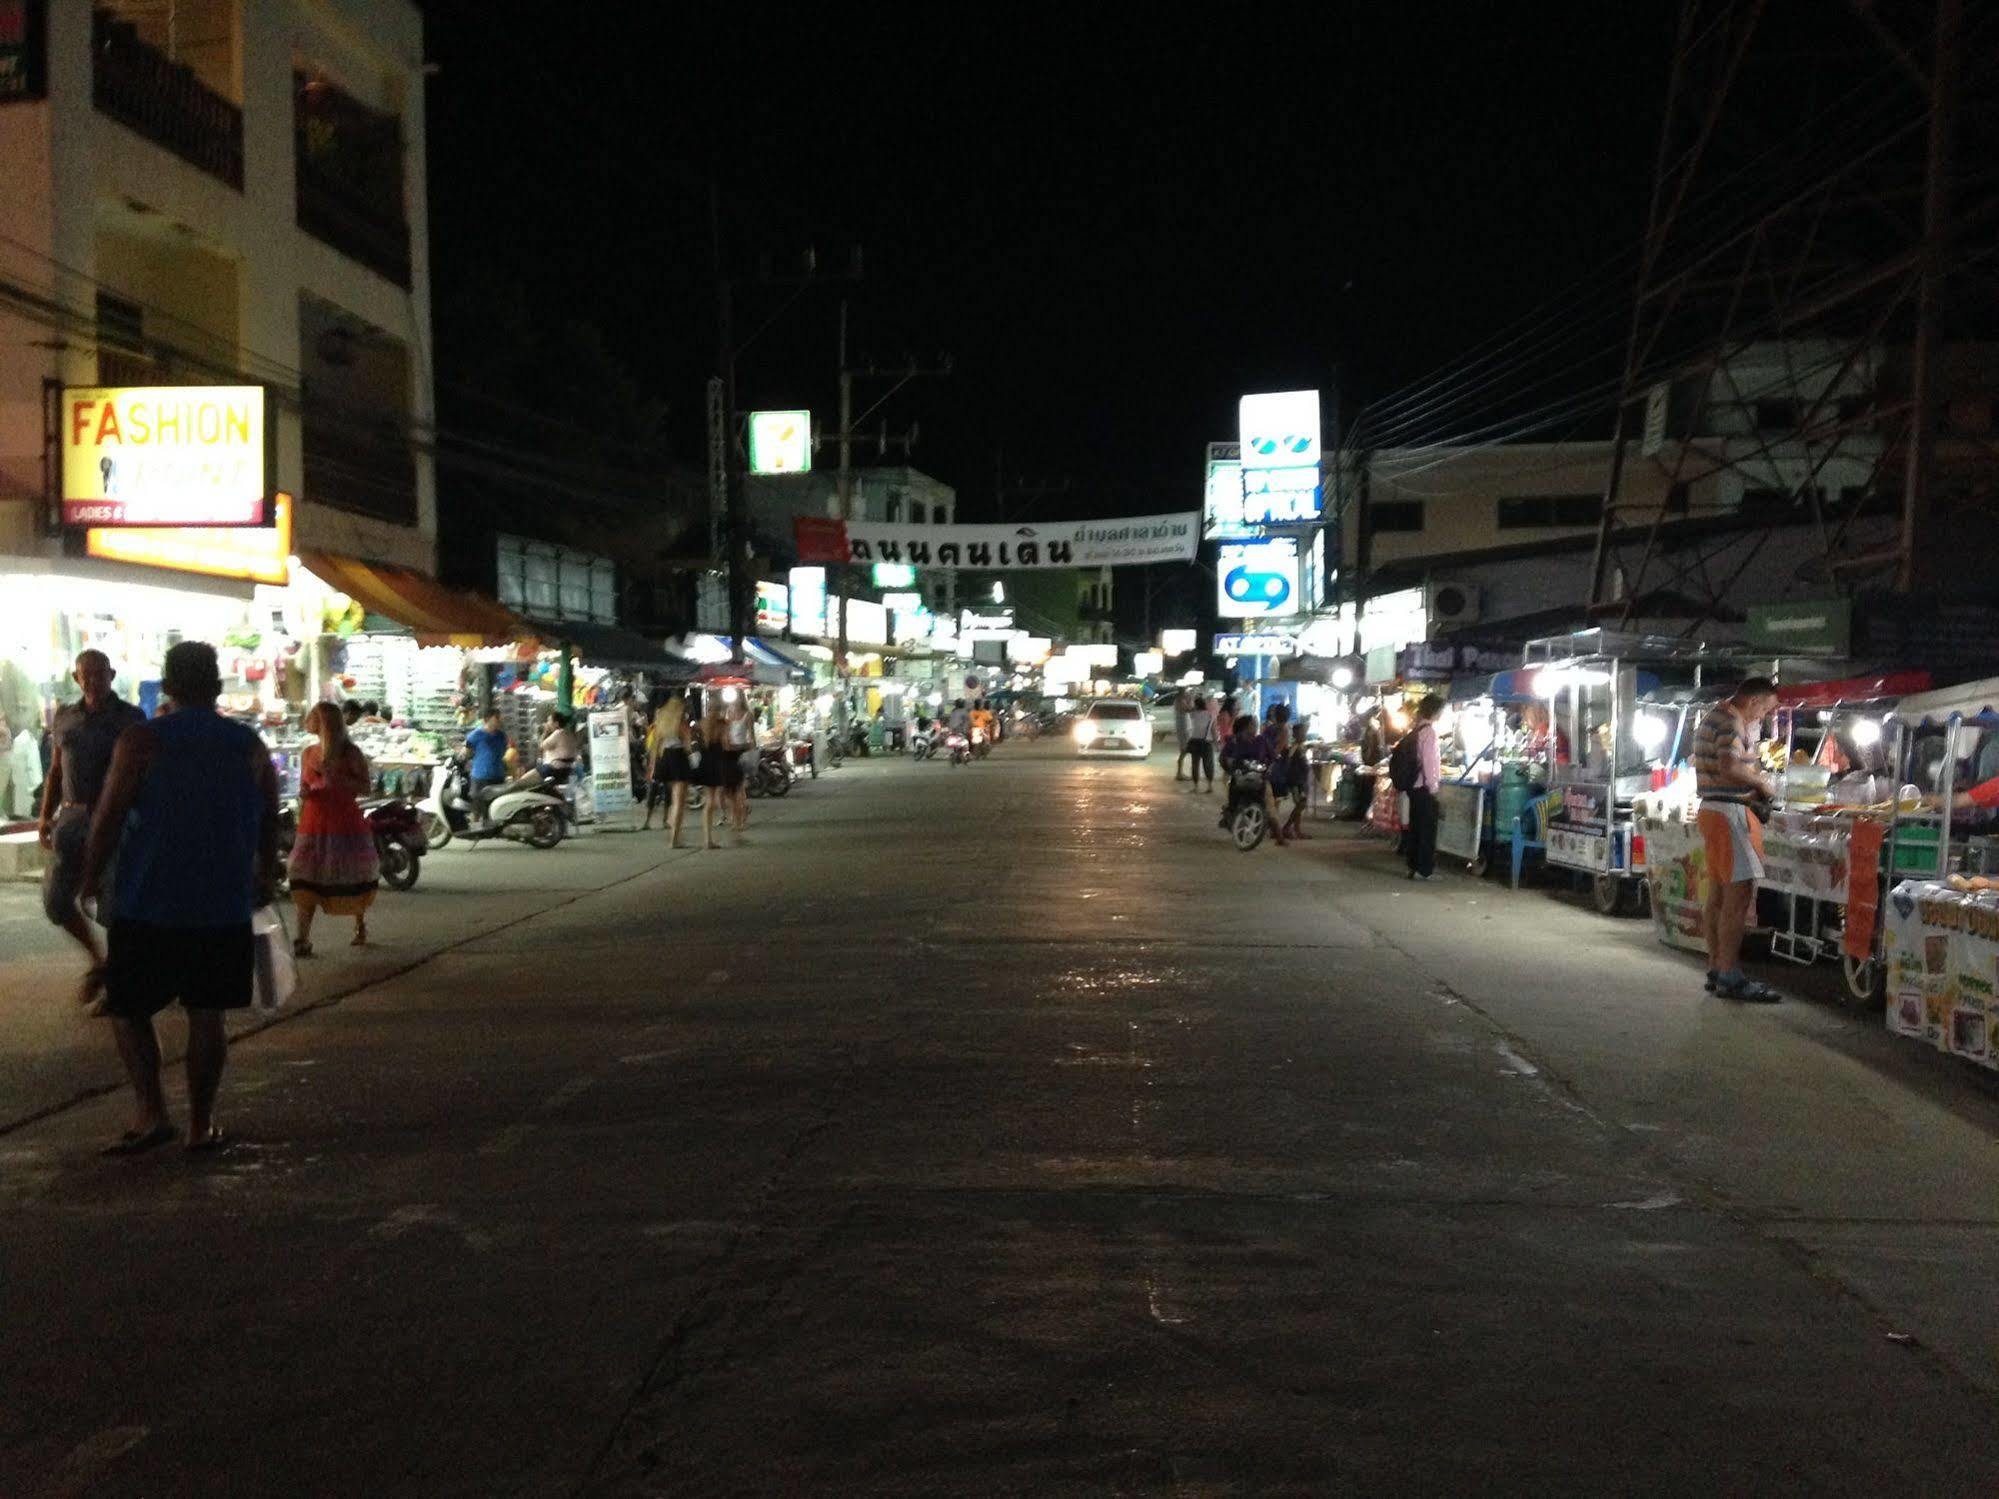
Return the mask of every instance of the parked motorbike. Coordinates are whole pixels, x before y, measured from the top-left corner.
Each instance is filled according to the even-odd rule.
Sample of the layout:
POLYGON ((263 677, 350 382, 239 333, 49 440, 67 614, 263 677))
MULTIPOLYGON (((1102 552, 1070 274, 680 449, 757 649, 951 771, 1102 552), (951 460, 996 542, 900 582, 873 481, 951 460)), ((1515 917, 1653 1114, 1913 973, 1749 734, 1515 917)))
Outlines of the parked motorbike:
POLYGON ((1265 801, 1266 773, 1264 766, 1246 761, 1229 772, 1227 797, 1222 816, 1222 826, 1229 831, 1232 841, 1239 851, 1247 853, 1261 844, 1269 830, 1265 801))
POLYGON ((407 800, 398 797, 362 803, 364 814, 375 837, 382 881, 394 890, 407 891, 414 887, 420 875, 422 856, 428 851, 429 842, 419 810, 407 800))
POLYGON ((540 850, 556 847, 575 819, 568 800, 533 771, 497 787, 484 788, 475 801, 471 794, 466 753, 462 751, 434 775, 430 791, 418 809, 430 848, 444 846, 434 833, 440 824, 449 835, 443 842, 461 838, 472 843, 495 837, 524 842, 540 850))
POLYGON ((769 747, 761 750, 745 777, 745 789, 752 798, 782 797, 788 793, 797 777, 785 752, 780 748, 769 747))

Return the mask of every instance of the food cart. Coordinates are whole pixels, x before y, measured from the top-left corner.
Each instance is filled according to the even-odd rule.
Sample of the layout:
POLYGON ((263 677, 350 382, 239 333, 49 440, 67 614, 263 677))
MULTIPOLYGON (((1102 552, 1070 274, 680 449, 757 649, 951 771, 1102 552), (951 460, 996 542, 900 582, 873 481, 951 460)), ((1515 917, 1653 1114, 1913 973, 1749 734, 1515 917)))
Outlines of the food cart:
POLYGON ((1981 813, 1952 813, 1954 794, 1999 775, 1999 678, 1903 697, 1883 724, 1893 740, 1889 801, 1861 808, 1850 838, 1848 912, 1841 936, 1848 985, 1858 998, 1886 997, 1888 1027, 1990 1067, 1999 1048, 1999 1012, 1994 1012, 1994 947, 1999 945, 1999 835, 1981 813))
POLYGON ((1567 869, 1589 880, 1595 907, 1605 915, 1635 913, 1646 892, 1646 844, 1637 824, 1637 799, 1661 789, 1670 775, 1675 750, 1686 736, 1687 707, 1703 686, 1730 667, 1700 643, 1592 630, 1527 643, 1522 666, 1534 696, 1545 703, 1548 723, 1541 749, 1546 784, 1559 799, 1548 818, 1546 857, 1549 866, 1567 869))
MULTIPOLYGON (((1901 700, 1930 686, 1928 672, 1906 672, 1779 686, 1771 760, 1780 788, 1764 831, 1763 907, 1773 956, 1801 964, 1842 958, 1858 825, 1889 820, 1900 785, 1885 724, 1901 700)), ((1875 984, 1870 961, 1846 961, 1847 978, 1857 997, 1870 998, 1875 984)), ((1892 867, 1870 833, 1857 840, 1873 880, 1892 867)), ((1900 858, 1916 861, 1921 839, 1904 842, 1900 858)))
POLYGON ((1512 671, 1452 681, 1440 730, 1443 753, 1443 780, 1438 793, 1439 822, 1438 852, 1465 860, 1474 875, 1482 875, 1494 857, 1510 853, 1521 816, 1545 789, 1541 768, 1532 757, 1534 734, 1531 711, 1538 706, 1527 672, 1512 671))

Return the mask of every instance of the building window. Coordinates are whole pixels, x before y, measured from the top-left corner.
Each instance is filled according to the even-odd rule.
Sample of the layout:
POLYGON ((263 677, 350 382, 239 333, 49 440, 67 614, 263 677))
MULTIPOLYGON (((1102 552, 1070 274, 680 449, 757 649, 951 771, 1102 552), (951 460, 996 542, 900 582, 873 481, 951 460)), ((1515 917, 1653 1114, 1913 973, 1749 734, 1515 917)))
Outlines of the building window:
POLYGON ((406 525, 414 525, 418 517, 417 463, 411 427, 412 374, 408 348, 392 336, 317 298, 300 296, 301 393, 301 441, 306 500, 406 525))
POLYGON ((923 524, 926 519, 926 508, 922 503, 913 501, 909 505, 909 524, 923 524))
POLYGON ((98 290, 95 297, 95 314, 98 349, 98 381, 104 386, 126 386, 153 383, 153 363, 146 353, 143 310, 140 305, 105 290, 98 290))
POLYGON ((901 501, 899 497, 891 496, 886 500, 884 518, 887 523, 898 523, 901 518, 901 501))
POLYGON ((1669 491, 1665 505, 1666 513, 1674 515, 1686 515, 1690 513, 1690 485, 1685 481, 1673 483, 1669 491))
POLYGON ((411 286, 411 245, 404 201, 404 146, 397 118, 370 108, 323 77, 300 70, 294 73, 294 137, 298 227, 403 288, 411 286))
POLYGON ((1592 495, 1521 496, 1500 498, 1497 503, 1497 524, 1500 529, 1510 529, 1595 526, 1602 519, 1602 496, 1592 495))
POLYGON ((1421 533, 1425 528, 1423 501, 1375 501, 1367 507, 1366 524, 1370 534, 1393 533, 1421 533))

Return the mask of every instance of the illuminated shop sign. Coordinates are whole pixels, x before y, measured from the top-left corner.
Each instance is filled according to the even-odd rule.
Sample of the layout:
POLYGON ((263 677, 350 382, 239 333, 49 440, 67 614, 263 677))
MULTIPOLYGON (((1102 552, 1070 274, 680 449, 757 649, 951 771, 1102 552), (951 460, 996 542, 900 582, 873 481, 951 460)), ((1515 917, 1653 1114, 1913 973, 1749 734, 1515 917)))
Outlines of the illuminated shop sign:
POLYGON ((64 388, 60 402, 61 503, 63 524, 80 526, 209 527, 264 526, 270 518, 264 389, 258 386, 64 388))

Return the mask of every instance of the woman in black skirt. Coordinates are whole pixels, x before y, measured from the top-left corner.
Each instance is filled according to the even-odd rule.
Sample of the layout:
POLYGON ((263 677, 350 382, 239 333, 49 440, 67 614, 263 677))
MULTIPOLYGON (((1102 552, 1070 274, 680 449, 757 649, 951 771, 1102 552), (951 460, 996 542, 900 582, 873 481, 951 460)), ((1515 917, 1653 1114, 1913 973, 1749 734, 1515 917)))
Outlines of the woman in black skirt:
POLYGON ((741 784, 741 769, 737 756, 729 751, 727 721, 723 714, 719 693, 708 693, 708 709, 700 725, 701 755, 697 779, 710 790, 703 803, 704 849, 716 850, 721 847, 714 834, 714 818, 717 802, 733 806, 735 789, 741 784))
POLYGON ((682 848, 681 835, 689 786, 695 779, 690 753, 690 737, 684 700, 675 694, 660 707, 648 736, 650 755, 650 785, 646 823, 649 828, 653 796, 663 793, 668 799, 667 828, 672 848, 682 848))

